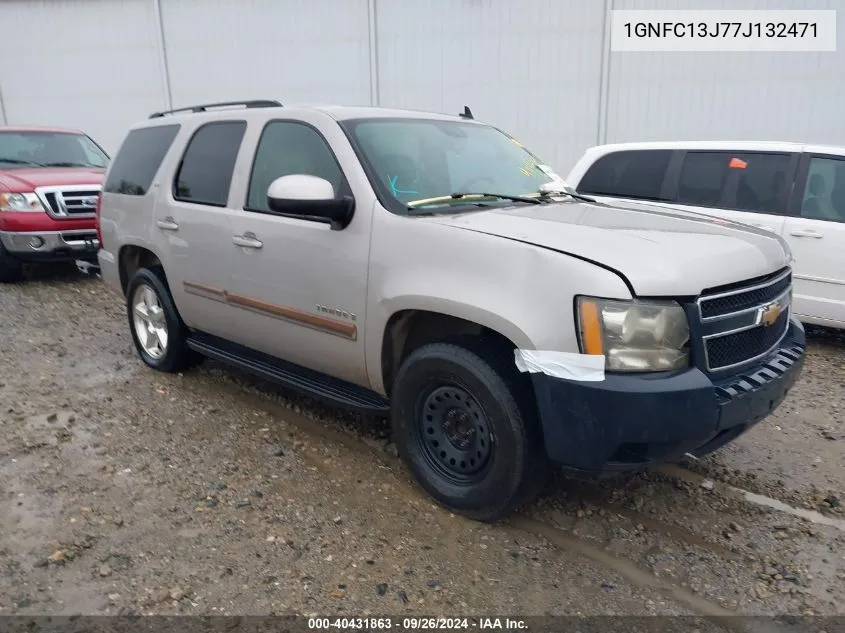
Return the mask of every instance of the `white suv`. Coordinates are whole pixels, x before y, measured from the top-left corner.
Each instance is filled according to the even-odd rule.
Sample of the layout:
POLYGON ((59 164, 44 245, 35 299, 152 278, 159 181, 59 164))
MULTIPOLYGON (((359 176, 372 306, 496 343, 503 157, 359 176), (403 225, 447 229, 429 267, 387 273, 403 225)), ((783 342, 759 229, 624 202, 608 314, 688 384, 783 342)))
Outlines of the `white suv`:
POLYGON ((763 228, 782 236, 794 254, 795 313, 803 322, 845 329, 845 148, 778 142, 699 142, 656 142, 603 145, 589 148, 569 174, 567 183, 582 193, 620 201, 624 199, 662 203, 763 228))

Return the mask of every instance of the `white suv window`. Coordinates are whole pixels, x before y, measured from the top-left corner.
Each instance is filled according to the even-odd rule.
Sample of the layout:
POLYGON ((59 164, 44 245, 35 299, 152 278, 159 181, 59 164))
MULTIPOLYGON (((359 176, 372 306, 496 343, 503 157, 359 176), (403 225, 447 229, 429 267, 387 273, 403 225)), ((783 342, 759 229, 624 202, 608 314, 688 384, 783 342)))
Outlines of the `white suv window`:
POLYGON ((801 216, 810 219, 831 220, 845 223, 845 159, 813 157, 810 162, 807 179, 802 201, 801 216))

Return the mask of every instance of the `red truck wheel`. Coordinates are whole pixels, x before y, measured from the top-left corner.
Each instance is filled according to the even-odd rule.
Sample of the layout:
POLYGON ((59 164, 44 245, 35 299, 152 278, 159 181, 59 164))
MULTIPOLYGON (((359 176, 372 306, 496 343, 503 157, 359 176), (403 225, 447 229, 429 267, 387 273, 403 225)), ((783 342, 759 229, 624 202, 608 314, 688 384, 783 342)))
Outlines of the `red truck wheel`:
POLYGON ((0 243, 0 283, 9 283, 19 281, 22 277, 22 263, 10 255, 0 243))

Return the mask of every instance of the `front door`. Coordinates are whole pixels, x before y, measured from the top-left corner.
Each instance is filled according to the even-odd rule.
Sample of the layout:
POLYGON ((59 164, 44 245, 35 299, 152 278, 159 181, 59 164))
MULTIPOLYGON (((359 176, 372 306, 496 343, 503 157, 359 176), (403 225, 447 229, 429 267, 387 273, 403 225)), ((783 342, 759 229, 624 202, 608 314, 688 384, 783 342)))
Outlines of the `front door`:
POLYGON ((795 192, 790 205, 790 216, 786 220, 783 234, 795 256, 794 272, 794 298, 795 310, 805 321, 845 328, 845 161, 844 157, 818 154, 808 154, 803 157, 795 192))
MULTIPOLYGON (((229 250, 233 254, 228 301, 239 309, 235 334, 239 343, 308 368, 335 376, 363 386, 369 386, 365 363, 363 322, 365 317, 368 263, 372 206, 360 204, 367 196, 352 189, 344 174, 344 169, 323 134, 334 134, 333 143, 348 143, 336 123, 323 121, 315 115, 313 122, 274 120, 267 123, 259 136, 245 193, 246 204, 232 214, 229 250), (306 174, 324 178, 332 184, 336 195, 354 195, 356 202, 355 216, 344 230, 332 230, 328 224, 315 219, 282 215, 269 210, 266 196, 268 187, 276 178, 294 174, 306 174)), ((347 173, 355 160, 351 150, 345 154, 347 173)))

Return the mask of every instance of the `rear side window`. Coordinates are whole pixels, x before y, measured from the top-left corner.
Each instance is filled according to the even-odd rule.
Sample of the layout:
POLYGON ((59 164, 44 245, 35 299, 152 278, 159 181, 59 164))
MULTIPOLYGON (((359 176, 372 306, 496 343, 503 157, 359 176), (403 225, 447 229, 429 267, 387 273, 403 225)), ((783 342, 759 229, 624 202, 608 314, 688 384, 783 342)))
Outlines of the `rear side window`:
POLYGON ((180 125, 172 124, 133 130, 127 135, 110 168, 104 188, 105 192, 127 195, 142 196, 146 194, 163 160, 179 130, 180 125))
POLYGON ((209 123, 198 128, 189 142, 175 177, 173 192, 174 198, 180 201, 213 206, 226 206, 236 160, 246 128, 246 121, 223 121, 209 123))
POLYGON ((578 192, 600 195, 641 199, 660 200, 663 182, 672 154, 672 150, 631 150, 611 153, 600 158, 588 169, 578 186, 578 192))
POLYGON ((680 174, 676 201, 679 203, 700 206, 718 206, 722 197, 722 192, 729 172, 730 152, 688 152, 685 157, 680 174))
POLYGON ((787 176, 790 172, 791 158, 789 154, 740 153, 728 155, 728 169, 736 175, 735 200, 728 202, 730 206, 738 210, 772 214, 779 214, 785 212, 789 181, 787 176))

